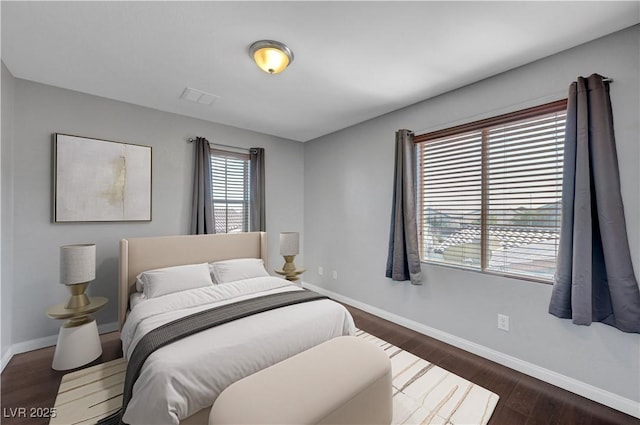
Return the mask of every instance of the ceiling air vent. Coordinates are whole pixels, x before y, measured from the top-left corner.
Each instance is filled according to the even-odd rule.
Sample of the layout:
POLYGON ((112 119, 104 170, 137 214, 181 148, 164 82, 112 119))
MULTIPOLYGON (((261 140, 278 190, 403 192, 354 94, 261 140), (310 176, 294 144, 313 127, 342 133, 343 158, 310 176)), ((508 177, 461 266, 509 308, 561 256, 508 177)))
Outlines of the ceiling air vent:
POLYGON ((199 90, 187 87, 182 93, 181 98, 182 99, 194 102, 205 105, 212 105, 216 100, 221 97, 210 93, 207 93, 199 90))

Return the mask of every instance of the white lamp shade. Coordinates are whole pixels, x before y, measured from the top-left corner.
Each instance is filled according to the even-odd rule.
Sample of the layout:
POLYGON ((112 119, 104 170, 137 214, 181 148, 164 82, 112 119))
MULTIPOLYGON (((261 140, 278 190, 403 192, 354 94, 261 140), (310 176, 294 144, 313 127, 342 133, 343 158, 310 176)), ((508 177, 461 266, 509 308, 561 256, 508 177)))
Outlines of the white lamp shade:
POLYGON ((281 232, 280 235, 280 255, 285 256, 297 255, 299 252, 299 232, 281 232))
POLYGON ((87 282, 95 279, 95 270, 96 248, 96 244, 77 244, 75 245, 66 245, 60 247, 60 283, 65 284, 75 284, 87 282))

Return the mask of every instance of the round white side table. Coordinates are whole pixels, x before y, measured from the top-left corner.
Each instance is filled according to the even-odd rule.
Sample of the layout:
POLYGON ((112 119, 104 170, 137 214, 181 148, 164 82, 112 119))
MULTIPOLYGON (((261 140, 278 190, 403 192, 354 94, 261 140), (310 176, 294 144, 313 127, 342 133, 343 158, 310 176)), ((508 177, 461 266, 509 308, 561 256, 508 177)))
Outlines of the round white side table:
POLYGON ((78 326, 65 328, 63 325, 60 329, 52 365, 53 370, 67 370, 76 368, 91 362, 99 357, 102 353, 102 348, 95 319, 89 322, 78 326))
POLYGON ((103 297, 88 297, 89 304, 79 308, 66 308, 65 304, 58 304, 48 309, 47 313, 49 317, 56 319, 69 319, 60 328, 52 365, 53 370, 67 370, 77 368, 91 362, 99 357, 102 353, 102 348, 96 322, 90 315, 104 307, 108 300, 103 297))

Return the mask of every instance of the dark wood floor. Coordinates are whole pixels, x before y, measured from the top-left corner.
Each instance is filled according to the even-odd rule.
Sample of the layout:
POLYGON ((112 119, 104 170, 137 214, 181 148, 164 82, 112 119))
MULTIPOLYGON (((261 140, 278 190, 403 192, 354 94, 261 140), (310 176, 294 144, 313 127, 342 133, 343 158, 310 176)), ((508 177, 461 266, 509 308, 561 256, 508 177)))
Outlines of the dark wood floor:
MULTIPOLYGON (((15 355, 5 368, 0 378, 0 386, 2 415, 0 421, 1 425, 16 425, 20 424, 37 425, 45 425, 49 423, 49 418, 39 417, 47 413, 47 409, 51 408, 54 404, 59 385, 63 375, 72 371, 56 371, 51 368, 55 347, 48 347, 26 353, 15 355)), ((102 356, 84 368, 122 357, 119 333, 114 332, 101 335, 103 351, 102 356)))
MULTIPOLYGON (((586 399, 436 340, 348 306, 358 327, 389 342, 498 394, 500 399, 489 423, 491 425, 577 424, 582 425, 640 425, 640 420, 586 399)), ((0 382, 2 415, 0 422, 7 425, 12 424, 48 425, 48 418, 28 417, 32 408, 52 408, 61 378, 67 372, 57 372, 50 368, 54 347, 50 347, 14 356, 2 373, 0 382), (16 417, 16 408, 26 408, 27 417, 16 417)), ((122 356, 118 333, 102 334, 103 355, 91 365, 113 360, 122 356)))
POLYGON ((640 425, 640 420, 551 385, 434 339, 351 307, 347 306, 359 328, 477 384, 499 395, 500 399, 488 425, 532 425, 536 424, 555 425, 577 424, 582 425, 640 425))

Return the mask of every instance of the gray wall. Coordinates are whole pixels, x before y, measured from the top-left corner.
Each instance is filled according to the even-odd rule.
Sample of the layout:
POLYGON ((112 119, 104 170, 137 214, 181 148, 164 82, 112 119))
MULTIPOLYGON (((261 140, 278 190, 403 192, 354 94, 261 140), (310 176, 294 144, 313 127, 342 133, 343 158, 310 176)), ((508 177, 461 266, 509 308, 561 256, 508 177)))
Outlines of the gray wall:
POLYGON ((267 230, 270 234, 269 249, 270 269, 281 266, 278 248, 278 234, 282 231, 303 231, 303 199, 299 196, 303 191, 303 145, 297 142, 128 104, 24 80, 15 79, 13 158, 11 179, 14 185, 13 216, 5 219, 13 221, 13 285, 13 344, 57 334, 60 323, 45 316, 46 307, 68 299, 66 288, 59 284, 59 245, 89 242, 97 244, 97 264, 96 279, 89 287, 89 294, 109 297, 110 301, 106 309, 96 315, 99 324, 116 322, 118 246, 119 239, 129 237, 186 234, 189 227, 194 146, 185 142, 188 137, 202 136, 213 142, 242 147, 260 146, 265 148, 267 230), (56 132, 152 146, 152 221, 144 223, 51 223, 52 190, 52 134, 56 132))
POLYGON ((305 281, 421 324, 597 387, 631 400, 640 401, 640 338, 601 324, 581 327, 547 314, 552 286, 438 266, 423 264, 424 286, 393 282, 384 277, 389 232, 394 154, 394 132, 404 127, 422 133, 507 112, 566 97, 568 86, 578 75, 587 76, 596 72, 615 79, 611 87, 623 196, 631 251, 637 276, 640 269, 639 123, 639 74, 640 26, 626 30, 352 127, 306 143, 304 151, 305 187, 305 281), (497 313, 510 315, 511 331, 507 333, 497 329, 497 313), (338 271, 338 280, 332 279, 331 270, 338 271), (317 272, 318 266, 325 268, 322 277, 317 272))
MULTIPOLYGON (((1 189, 0 226, 1 243, 0 252, 0 356, 3 360, 10 347, 12 339, 12 304, 13 288, 12 259, 13 225, 12 213, 13 205, 12 149, 13 131, 13 109, 15 85, 15 80, 4 64, 0 62, 1 70, 1 131, 0 160, 1 189)), ((3 361, 2 367, 6 366, 3 361)))

